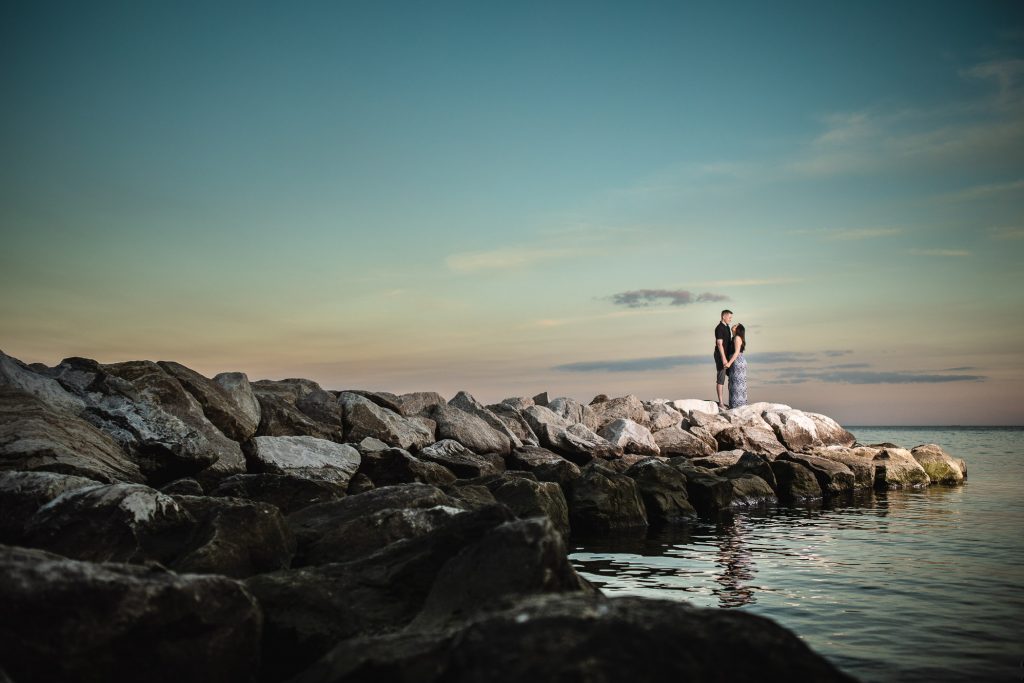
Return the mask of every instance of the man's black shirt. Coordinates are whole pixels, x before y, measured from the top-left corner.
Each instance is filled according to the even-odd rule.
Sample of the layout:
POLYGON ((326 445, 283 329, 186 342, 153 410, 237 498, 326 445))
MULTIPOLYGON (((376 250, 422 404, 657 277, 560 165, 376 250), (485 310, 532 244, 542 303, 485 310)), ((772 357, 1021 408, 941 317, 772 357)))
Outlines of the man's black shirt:
POLYGON ((734 347, 730 328, 724 322, 720 322, 715 329, 716 347, 715 345, 714 356, 716 361, 716 365, 720 370, 724 365, 721 356, 718 352, 717 341, 722 339, 726 358, 730 358, 734 351, 734 347))

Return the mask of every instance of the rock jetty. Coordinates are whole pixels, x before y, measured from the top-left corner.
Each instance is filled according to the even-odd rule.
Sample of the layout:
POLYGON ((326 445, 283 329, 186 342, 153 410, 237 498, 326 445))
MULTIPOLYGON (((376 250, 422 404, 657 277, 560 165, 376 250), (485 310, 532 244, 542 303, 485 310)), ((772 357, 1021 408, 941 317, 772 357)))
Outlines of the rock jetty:
POLYGON ((815 501, 867 489, 963 484, 967 466, 937 446, 861 445, 832 418, 763 402, 721 413, 711 401, 596 397, 589 405, 570 398, 514 397, 486 407, 465 391, 448 400, 433 391, 399 395, 356 389, 330 391, 307 379, 253 381, 235 371, 208 378, 176 362, 133 361, 110 364, 70 357, 53 368, 0 355, 0 680, 175 681, 535 680, 702 679, 749 681, 780 677, 825 681, 851 680, 785 629, 756 615, 639 598, 609 598, 576 573, 567 559, 567 535, 676 524, 738 508, 815 501))

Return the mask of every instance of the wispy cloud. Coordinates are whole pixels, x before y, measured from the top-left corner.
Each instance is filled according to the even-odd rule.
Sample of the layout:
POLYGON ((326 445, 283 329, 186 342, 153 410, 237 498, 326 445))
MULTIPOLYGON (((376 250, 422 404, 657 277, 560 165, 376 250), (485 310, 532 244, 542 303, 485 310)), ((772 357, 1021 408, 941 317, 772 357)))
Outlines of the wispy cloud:
MULTIPOLYGON (((582 362, 568 363, 551 368, 556 371, 579 372, 639 372, 670 369, 676 367, 694 365, 714 365, 713 357, 710 352, 705 355, 684 355, 582 362)), ((765 352, 756 354, 746 354, 751 363, 767 364, 802 363, 814 361, 818 354, 797 352, 765 352)))
POLYGON ((728 296, 707 292, 695 294, 687 290, 642 289, 628 291, 614 294, 609 297, 614 304, 633 308, 646 306, 666 300, 670 305, 680 306, 698 303, 728 301, 728 296))
POLYGON ((903 233, 903 229, 895 227, 870 227, 865 228, 818 229, 806 230, 793 230, 786 233, 791 235, 812 236, 824 241, 857 241, 896 236, 903 233))
POLYGON ((847 349, 845 350, 826 350, 822 352, 825 356, 830 357, 839 357, 853 354, 852 350, 847 349))
POLYGON ((1024 179, 997 183, 992 183, 974 186, 949 194, 943 196, 947 201, 968 201, 988 199, 994 196, 1009 193, 1024 191, 1024 179))
POLYGON ((994 228, 989 231, 990 238, 998 240, 1020 240, 1024 239, 1024 228, 1017 227, 1013 228, 1008 227, 1006 228, 994 228))
MULTIPOLYGON (((985 381, 986 376, 973 374, 945 374, 917 371, 874 371, 855 368, 865 364, 845 364, 822 369, 789 369, 779 372, 772 378, 765 380, 765 384, 800 384, 811 382, 866 385, 883 384, 931 384, 985 381)), ((952 372, 957 369, 952 369, 944 372, 952 372)))
POLYGON ((447 256, 446 263, 449 269, 458 272, 473 272, 483 270, 503 270, 527 267, 539 262, 567 258, 580 254, 578 249, 562 248, 501 247, 496 249, 482 251, 457 253, 447 256))
POLYGON ((934 248, 930 249, 912 249, 909 253, 918 256, 945 257, 966 257, 971 255, 971 252, 961 249, 943 249, 934 248))

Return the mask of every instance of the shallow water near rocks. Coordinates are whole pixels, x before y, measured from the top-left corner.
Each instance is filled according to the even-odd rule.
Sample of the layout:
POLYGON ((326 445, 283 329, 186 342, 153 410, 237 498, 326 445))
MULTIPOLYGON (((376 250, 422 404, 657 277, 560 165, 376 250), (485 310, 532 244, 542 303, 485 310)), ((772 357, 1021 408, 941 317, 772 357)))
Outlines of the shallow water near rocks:
POLYGON ((638 535, 570 539, 570 559, 578 571, 610 595, 628 594, 687 601, 697 606, 747 610, 773 619, 798 634, 810 647, 861 681, 1022 680, 1024 651, 1024 428, 894 427, 852 427, 860 443, 892 442, 907 447, 933 442, 968 463, 968 484, 955 488, 935 486, 923 490, 873 492, 812 507, 780 507, 732 513, 715 520, 702 519, 684 527, 638 535))

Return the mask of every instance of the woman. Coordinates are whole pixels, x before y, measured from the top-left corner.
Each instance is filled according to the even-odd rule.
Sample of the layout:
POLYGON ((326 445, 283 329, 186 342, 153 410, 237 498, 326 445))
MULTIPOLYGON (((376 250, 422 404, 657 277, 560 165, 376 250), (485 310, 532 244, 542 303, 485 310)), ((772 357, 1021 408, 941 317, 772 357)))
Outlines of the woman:
POLYGON ((746 344, 746 337, 745 328, 741 323, 732 327, 734 352, 732 356, 726 364, 726 368, 731 368, 729 386, 729 408, 736 408, 747 404, 747 364, 743 355, 746 344))

